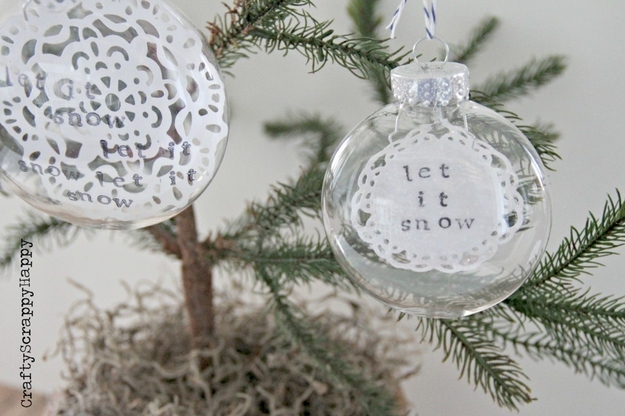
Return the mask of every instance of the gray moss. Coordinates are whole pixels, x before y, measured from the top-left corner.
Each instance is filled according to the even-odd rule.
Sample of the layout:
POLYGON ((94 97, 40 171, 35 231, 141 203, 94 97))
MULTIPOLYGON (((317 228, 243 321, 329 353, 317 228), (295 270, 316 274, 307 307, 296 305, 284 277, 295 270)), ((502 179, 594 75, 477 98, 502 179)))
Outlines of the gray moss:
MULTIPOLYGON (((58 348, 67 364, 67 385, 58 404, 57 415, 115 415, 132 416, 147 415, 180 416, 213 415, 217 416, 252 415, 362 415, 356 392, 346 390, 333 384, 306 355, 280 335, 271 313, 262 306, 252 307, 236 299, 219 296, 217 304, 217 331, 211 347, 201 351, 191 351, 181 300, 177 294, 153 286, 131 292, 132 299, 109 310, 101 310, 88 298, 75 305, 70 313, 58 348), (203 370, 199 365, 204 356, 211 364, 203 370)), ((398 373, 406 368, 405 357, 414 357, 413 338, 389 335, 388 331, 375 331, 373 326, 389 328, 389 322, 375 318, 378 325, 373 325, 373 315, 359 307, 344 315, 327 312, 312 317, 326 336, 341 344, 350 354, 342 358, 379 384, 397 391, 399 406, 403 406, 398 373)))

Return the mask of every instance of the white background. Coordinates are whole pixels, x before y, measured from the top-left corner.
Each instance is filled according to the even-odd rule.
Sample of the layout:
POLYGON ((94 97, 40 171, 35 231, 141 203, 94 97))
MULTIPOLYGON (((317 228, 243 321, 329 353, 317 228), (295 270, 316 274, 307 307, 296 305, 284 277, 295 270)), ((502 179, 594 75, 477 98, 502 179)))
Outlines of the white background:
MULTIPOLYGON (((563 159, 550 174, 554 216, 550 249, 555 248, 572 224, 581 228, 589 210, 599 214, 606 197, 618 187, 625 191, 625 133, 622 126, 625 107, 625 28, 625 3, 621 0, 581 1, 439 0, 438 35, 453 44, 462 42, 470 29, 486 15, 497 15, 503 23, 498 33, 471 68, 472 79, 475 84, 491 73, 519 66, 531 58, 560 53, 568 57, 569 68, 566 74, 539 92, 509 106, 527 121, 553 122, 563 135, 558 147, 563 159)), ((368 85, 332 64, 313 76, 304 59, 295 52, 284 58, 279 52, 270 57, 261 52, 238 63, 227 80, 233 115, 228 150, 218 176, 196 204, 201 230, 205 233, 243 210, 245 202, 266 196, 269 184, 298 174, 297 147, 265 140, 261 128, 262 122, 302 110, 333 116, 349 128, 379 107, 372 100, 368 85)), ((60 361, 43 362, 42 355, 53 347, 66 310, 81 294, 66 281, 70 277, 95 292, 98 305, 107 306, 125 299, 120 280, 132 285, 142 280, 176 281, 179 264, 169 258, 139 252, 126 243, 121 233, 98 232, 92 240, 81 239, 70 248, 36 252, 33 282, 35 296, 34 341, 37 359, 34 371, 34 389, 50 392, 62 385, 60 361)), ((590 381, 559 364, 521 359, 537 402, 522 408, 521 415, 623 415, 625 392, 590 381)), ((450 363, 441 363, 442 354, 425 349, 422 372, 406 385, 406 393, 420 416, 455 415, 507 415, 508 411, 497 407, 488 396, 468 385, 450 363)), ((18 385, 20 324, 17 273, 14 269, 0 278, 0 382, 18 385)), ((625 296, 624 257, 612 257, 591 276, 583 276, 594 291, 625 296)), ((419 0, 411 0, 392 47, 410 47, 424 32, 419 0)), ((176 3, 200 29, 216 14, 225 12, 219 0, 180 0, 176 3)), ((323 19, 333 17, 338 34, 351 30, 345 10, 346 1, 319 0, 313 13, 323 19)), ((29 207, 15 198, 1 200, 1 227, 10 224, 29 207)), ((398 2, 386 0, 383 9, 387 21, 398 2)))

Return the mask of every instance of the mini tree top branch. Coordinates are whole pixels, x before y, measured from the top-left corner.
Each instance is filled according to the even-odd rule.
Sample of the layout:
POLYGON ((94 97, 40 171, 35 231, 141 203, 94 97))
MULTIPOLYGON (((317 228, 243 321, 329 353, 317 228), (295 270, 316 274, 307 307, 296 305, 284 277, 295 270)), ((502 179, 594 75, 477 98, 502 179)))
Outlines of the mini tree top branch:
POLYGON ((532 91, 548 83, 563 73, 566 68, 566 60, 564 56, 555 55, 540 59, 533 59, 525 65, 509 72, 504 72, 493 76, 489 78, 481 85, 475 88, 493 99, 501 102, 526 95, 532 91))
POLYGON ((241 57, 246 56, 245 54, 254 44, 252 40, 248 35, 251 30, 284 20, 291 14, 297 13, 297 8, 313 5, 310 0, 236 0, 223 17, 219 17, 215 21, 208 24, 208 28, 211 33, 209 43, 222 68, 229 68, 241 57))
POLYGON ((487 17, 477 25, 477 27, 470 33, 468 42, 462 46, 453 48, 453 54, 451 60, 457 62, 466 64, 476 56, 485 44, 492 36, 500 24, 499 20, 495 17, 487 17))
POLYGON ((332 22, 319 22, 301 8, 310 5, 311 1, 281 0, 240 1, 222 17, 209 24, 209 29, 212 33, 211 44, 222 68, 227 68, 254 48, 263 48, 269 53, 275 50, 285 51, 297 50, 312 63, 313 71, 319 70, 329 61, 335 62, 346 68, 359 77, 366 77, 373 70, 379 70, 379 66, 390 69, 398 65, 405 55, 400 55, 398 51, 389 54, 383 42, 373 39, 334 35, 334 31, 329 28, 332 22))
MULTIPOLYGON (((379 39, 378 33, 383 21, 382 17, 378 12, 380 0, 351 0, 348 5, 348 12, 354 25, 354 31, 359 37, 374 39, 379 39)), ((371 69, 369 80, 374 89, 374 98, 380 103, 385 105, 392 101, 389 78, 389 71, 388 67, 380 66, 381 67, 371 69)))
POLYGON ((269 54, 275 50, 283 51, 296 50, 306 57, 311 64, 313 73, 319 70, 329 62, 334 62, 342 66, 359 78, 368 78, 373 70, 378 70, 380 66, 389 70, 399 65, 401 60, 406 56, 397 51, 392 53, 387 52, 387 46, 381 41, 363 38, 351 38, 334 34, 333 30, 328 29, 330 21, 313 26, 294 24, 282 28, 264 29, 256 29, 249 33, 263 41, 264 47, 269 54))

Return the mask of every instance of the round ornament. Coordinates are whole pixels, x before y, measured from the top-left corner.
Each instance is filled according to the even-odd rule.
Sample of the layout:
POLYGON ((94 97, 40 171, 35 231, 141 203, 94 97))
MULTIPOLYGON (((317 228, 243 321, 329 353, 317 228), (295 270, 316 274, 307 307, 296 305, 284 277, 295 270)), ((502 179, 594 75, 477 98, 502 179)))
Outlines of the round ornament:
POLYGON ((215 59, 204 37, 182 15, 163 0, 22 0, 20 13, 8 19, 0 28, 0 177, 7 188, 41 211, 78 225, 109 229, 130 229, 148 226, 172 217, 193 203, 211 181, 222 159, 228 135, 228 110, 224 84, 215 59))
POLYGON ((324 182, 322 203, 324 226, 336 258, 354 283, 385 304, 407 313, 436 318, 454 318, 478 312, 494 305, 511 295, 533 271, 543 254, 550 230, 550 198, 545 185, 544 168, 534 148, 518 128, 496 112, 469 100, 469 73, 465 65, 443 62, 415 63, 393 69, 391 76, 393 91, 397 101, 373 113, 352 130, 338 147, 329 165, 324 182))

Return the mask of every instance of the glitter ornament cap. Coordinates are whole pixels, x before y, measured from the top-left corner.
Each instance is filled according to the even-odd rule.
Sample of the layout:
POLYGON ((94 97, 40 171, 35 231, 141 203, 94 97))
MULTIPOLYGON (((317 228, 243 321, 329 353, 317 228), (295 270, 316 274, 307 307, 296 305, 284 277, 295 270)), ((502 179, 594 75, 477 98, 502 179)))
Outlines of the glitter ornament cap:
POLYGON ((416 62, 411 64, 401 66, 391 70, 391 81, 394 97, 403 105, 426 107, 438 107, 455 106, 468 99, 470 90, 469 71, 465 65, 451 62, 438 62, 420 63, 416 62))

